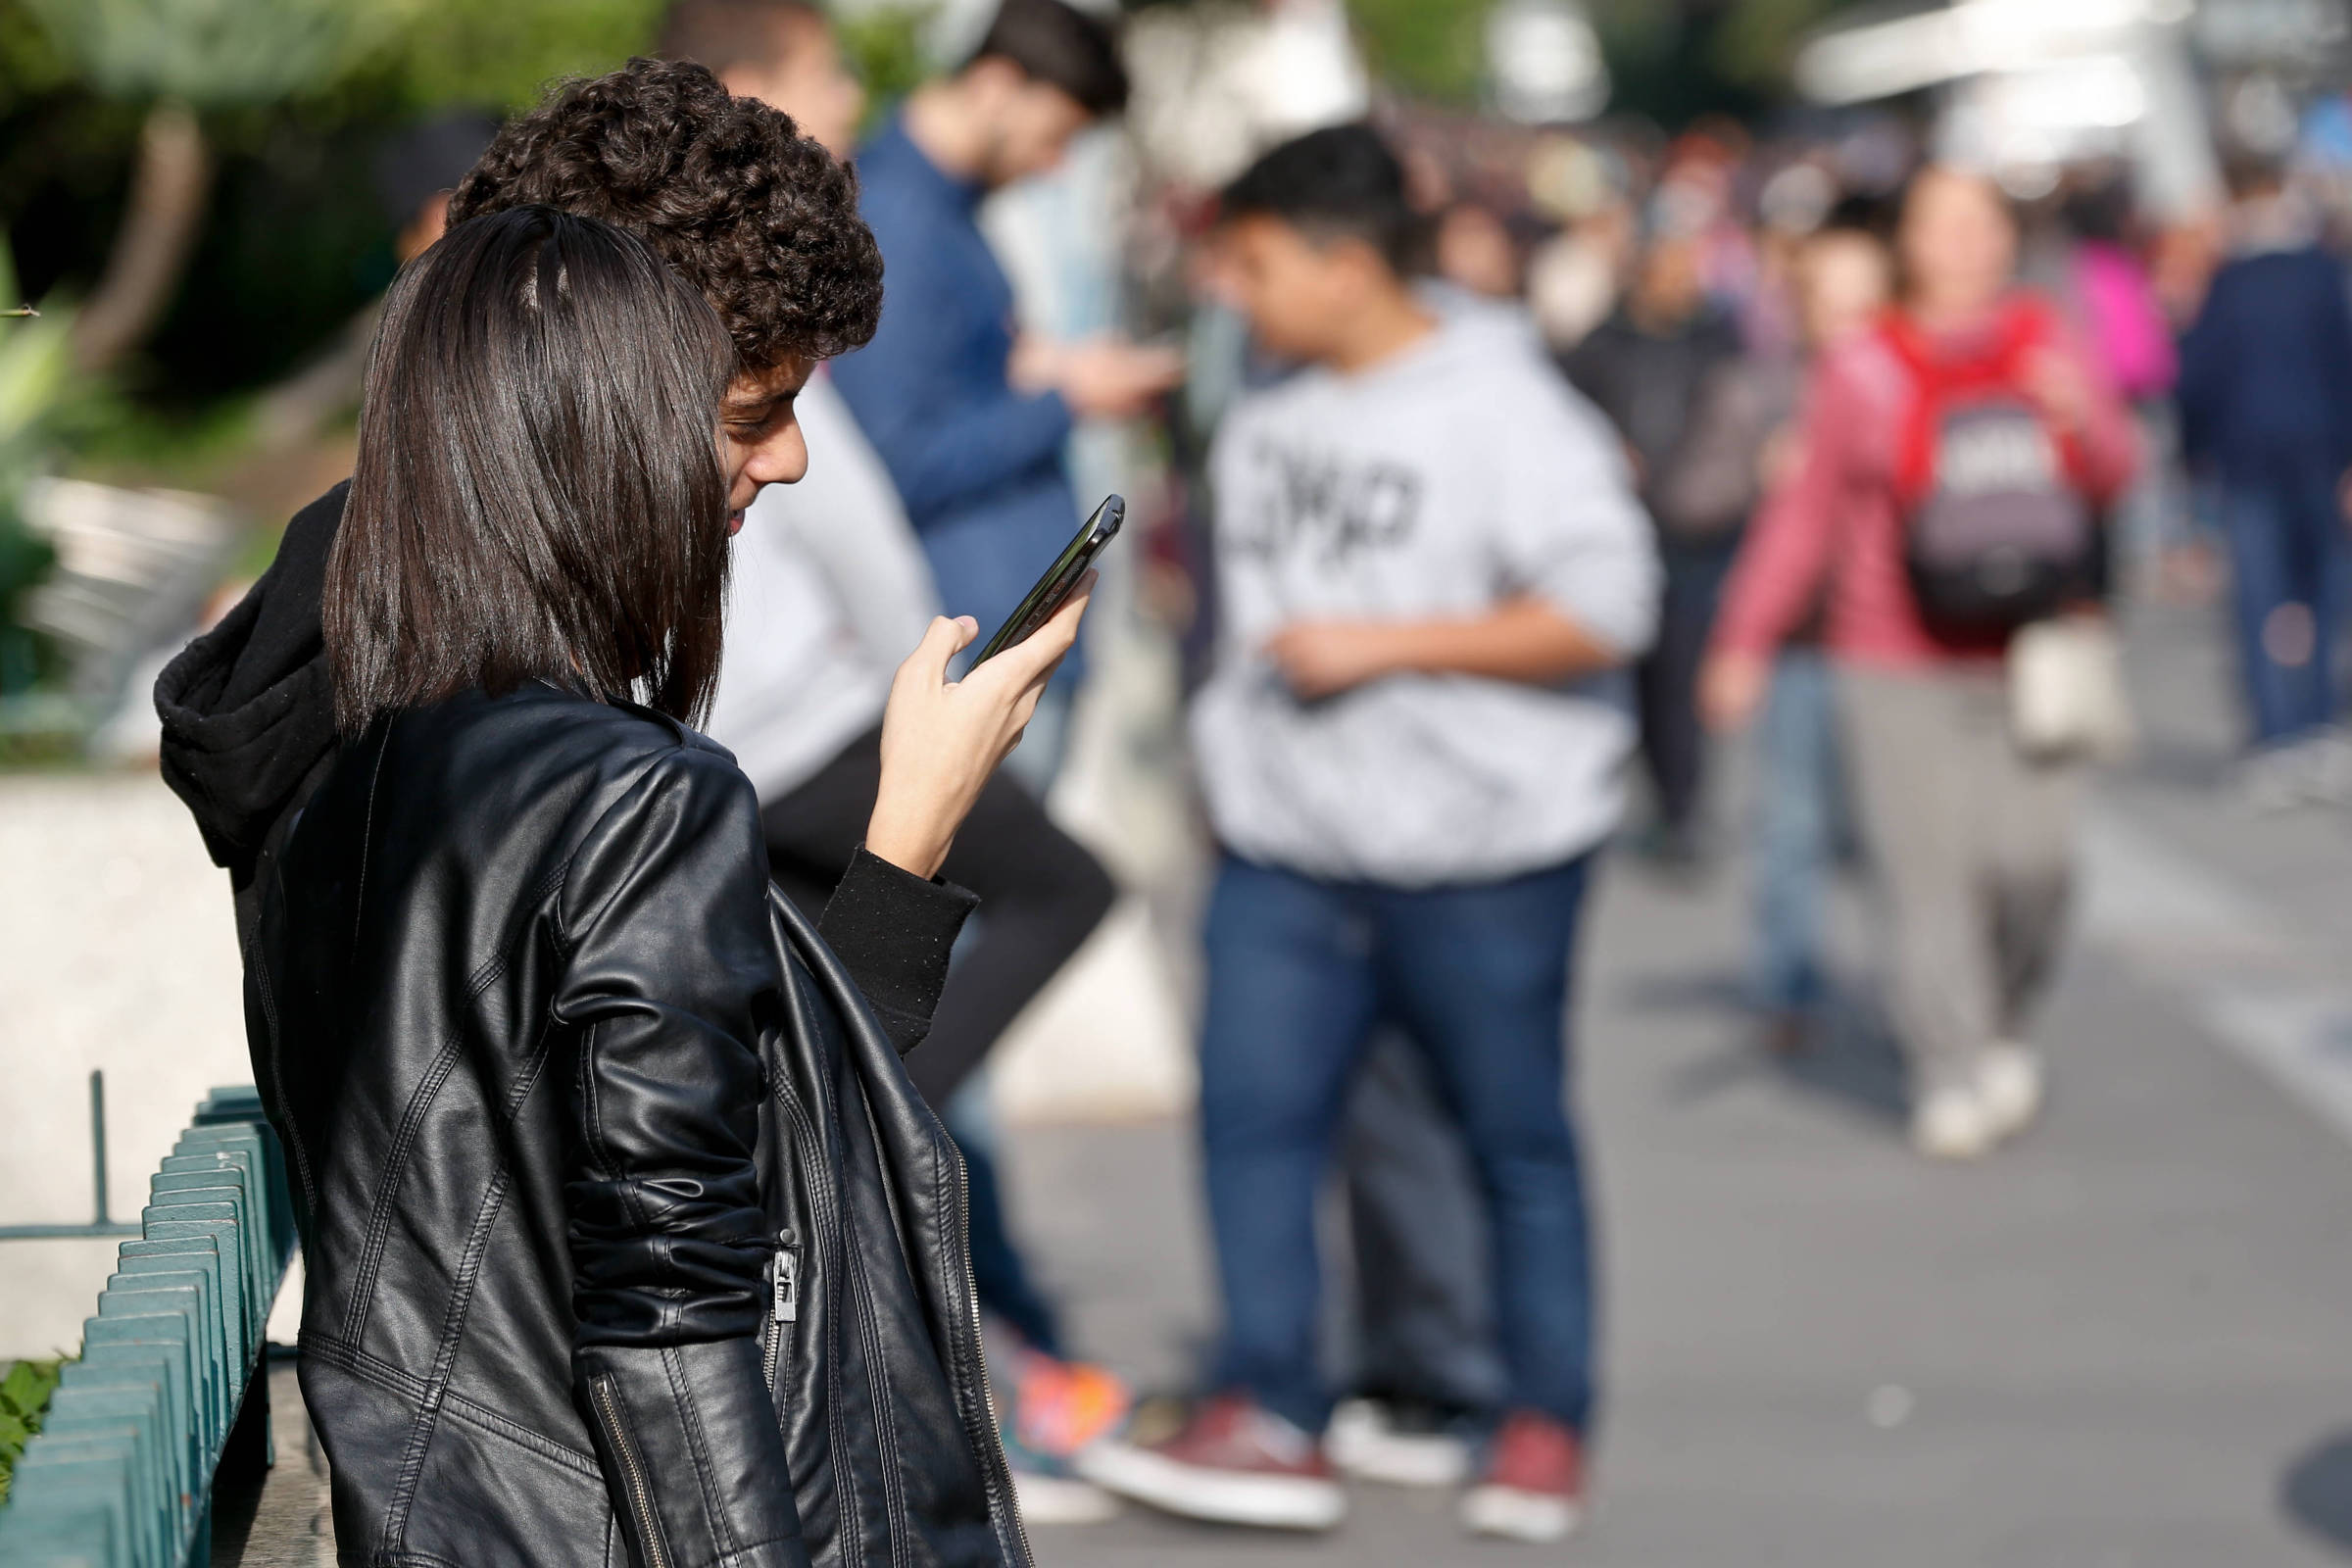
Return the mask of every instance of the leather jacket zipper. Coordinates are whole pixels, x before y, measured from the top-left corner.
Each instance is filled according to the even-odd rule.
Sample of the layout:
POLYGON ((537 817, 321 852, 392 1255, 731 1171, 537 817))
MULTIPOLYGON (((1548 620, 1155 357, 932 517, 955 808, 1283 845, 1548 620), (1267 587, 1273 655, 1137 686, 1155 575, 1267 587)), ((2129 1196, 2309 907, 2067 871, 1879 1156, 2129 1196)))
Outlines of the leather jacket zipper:
MULTIPOLYGON (((980 1382, 982 1407, 988 1421, 984 1432, 972 1435, 985 1457, 1003 1496, 1020 1548, 1022 1567, 1034 1564, 1034 1554, 1017 1501, 1017 1496, 998 1427, 993 1400, 983 1369, 980 1382)), ((957 1178, 957 1245, 964 1278, 972 1361, 979 1363, 982 1332, 976 1283, 969 1239, 969 1171, 958 1152, 955 1161, 957 1178)))
POLYGON ((771 1310, 765 1336, 764 1375, 771 1394, 776 1393, 776 1381, 783 1343, 797 1321, 800 1285, 799 1257, 793 1232, 788 1229, 777 1233, 778 1250, 770 1257, 768 1276, 771 1293, 771 1310))
POLYGON ((607 1427, 609 1437, 621 1463, 625 1494, 638 1522, 649 1558, 648 1568, 669 1568, 669 1559, 651 1501, 649 1482, 636 1450, 629 1438, 613 1391, 613 1379, 608 1375, 599 1375, 591 1379, 592 1399, 607 1427))
MULTIPOLYGON (((820 1261, 837 1258, 837 1232, 825 1173, 821 1165, 816 1131, 799 1096, 785 1077, 776 1076, 772 1092, 785 1114, 793 1159, 799 1168, 809 1199, 810 1244, 820 1261)), ((858 1483, 855 1467, 841 1458, 850 1451, 844 1400, 832 1397, 826 1401, 826 1417, 834 1482, 848 1504, 844 1517, 854 1517, 858 1506, 858 1483)), ((857 1568, 865 1560, 855 1531, 844 1529, 845 1562, 857 1568)), ((783 1406, 778 1401, 778 1421, 783 1422, 783 1406)))

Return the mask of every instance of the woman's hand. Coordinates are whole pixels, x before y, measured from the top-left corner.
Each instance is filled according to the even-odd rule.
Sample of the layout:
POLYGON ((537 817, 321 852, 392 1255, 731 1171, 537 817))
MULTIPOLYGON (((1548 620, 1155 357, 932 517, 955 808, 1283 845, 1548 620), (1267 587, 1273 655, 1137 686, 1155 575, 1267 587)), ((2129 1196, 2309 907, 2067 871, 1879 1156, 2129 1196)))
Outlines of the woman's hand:
POLYGON ((2077 361, 2061 351, 2045 348, 2034 353, 2024 367, 2026 390, 2046 417, 2063 432, 2078 432, 2088 426, 2095 409, 2095 392, 2088 375, 2077 361))
POLYGON ((1698 710, 1708 728, 1720 733, 1734 733, 1746 728, 1764 703, 1770 685, 1771 667, 1768 661, 1746 653, 1721 652, 1710 656, 1702 665, 1698 687, 1698 710))
POLYGON ((865 842, 869 853, 919 877, 935 877, 961 823, 994 771, 1015 746, 1054 671, 1072 647, 1096 579, 1090 570, 1063 608, 1028 638, 974 668, 960 682, 947 679, 949 662, 978 634, 971 617, 934 618, 922 641, 897 671, 886 708, 881 744, 880 784, 865 842))

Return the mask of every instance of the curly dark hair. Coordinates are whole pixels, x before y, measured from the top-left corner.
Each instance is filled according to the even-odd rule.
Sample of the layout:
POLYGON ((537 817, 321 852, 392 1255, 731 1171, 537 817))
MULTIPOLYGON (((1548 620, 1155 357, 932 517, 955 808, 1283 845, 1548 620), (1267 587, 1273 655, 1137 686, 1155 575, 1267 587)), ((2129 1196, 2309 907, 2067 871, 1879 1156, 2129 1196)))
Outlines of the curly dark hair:
POLYGON ((758 373, 791 358, 824 359, 860 346, 873 335, 880 312, 883 260, 870 230, 858 215, 856 176, 781 113, 755 99, 733 96, 700 64, 637 59, 604 76, 573 81, 500 131, 450 199, 450 223, 522 205, 542 205, 610 222, 643 237, 672 270, 701 291, 727 329, 743 368, 758 373))

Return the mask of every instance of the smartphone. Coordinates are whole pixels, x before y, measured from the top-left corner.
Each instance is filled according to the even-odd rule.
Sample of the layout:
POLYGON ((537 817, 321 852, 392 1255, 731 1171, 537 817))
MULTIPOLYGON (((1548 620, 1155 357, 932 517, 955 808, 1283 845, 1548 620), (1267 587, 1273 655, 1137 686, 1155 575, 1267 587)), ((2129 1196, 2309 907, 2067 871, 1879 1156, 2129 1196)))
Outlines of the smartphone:
POLYGON ((1114 493, 1105 498, 975 658, 975 665, 1026 639, 1062 608, 1075 589, 1080 578, 1118 532, 1123 522, 1126 505, 1122 497, 1114 493))

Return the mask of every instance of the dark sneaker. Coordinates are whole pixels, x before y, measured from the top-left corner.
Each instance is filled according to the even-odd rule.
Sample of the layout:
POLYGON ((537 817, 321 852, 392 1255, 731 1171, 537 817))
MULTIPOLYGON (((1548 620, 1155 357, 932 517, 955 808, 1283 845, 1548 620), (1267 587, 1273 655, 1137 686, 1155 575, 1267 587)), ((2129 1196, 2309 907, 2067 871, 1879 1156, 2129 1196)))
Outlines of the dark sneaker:
POLYGON ((1557 1542, 1575 1529, 1581 1518, 1583 1487, 1581 1444, 1576 1434, 1555 1420, 1524 1409, 1509 1416, 1494 1437, 1480 1480, 1464 1496, 1461 1513, 1464 1526, 1474 1534, 1538 1544, 1557 1542))
POLYGON ((1337 1527, 1346 1512, 1346 1498, 1317 1439, 1245 1396, 1231 1393, 1206 1399, 1173 1437, 1148 1445, 1108 1439, 1080 1451, 1074 1464, 1079 1474, 1105 1490, 1167 1512, 1216 1522, 1267 1528, 1321 1531, 1337 1527))

